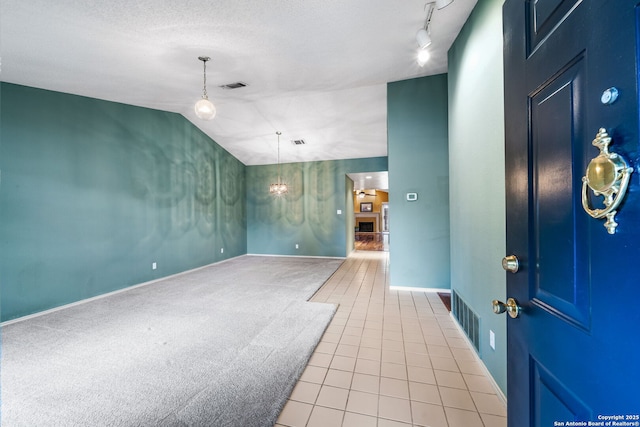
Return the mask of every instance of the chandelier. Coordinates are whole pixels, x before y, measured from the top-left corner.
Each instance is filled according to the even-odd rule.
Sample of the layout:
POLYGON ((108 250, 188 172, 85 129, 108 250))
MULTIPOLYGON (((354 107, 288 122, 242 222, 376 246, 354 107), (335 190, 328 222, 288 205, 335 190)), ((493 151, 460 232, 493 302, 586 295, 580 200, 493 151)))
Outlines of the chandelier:
POLYGON ((282 182, 281 179, 280 153, 280 138, 281 132, 277 131, 276 134, 278 137, 277 155, 278 173, 277 183, 272 183, 269 188, 269 193, 276 196, 280 196, 285 194, 288 192, 288 188, 287 184, 282 182))

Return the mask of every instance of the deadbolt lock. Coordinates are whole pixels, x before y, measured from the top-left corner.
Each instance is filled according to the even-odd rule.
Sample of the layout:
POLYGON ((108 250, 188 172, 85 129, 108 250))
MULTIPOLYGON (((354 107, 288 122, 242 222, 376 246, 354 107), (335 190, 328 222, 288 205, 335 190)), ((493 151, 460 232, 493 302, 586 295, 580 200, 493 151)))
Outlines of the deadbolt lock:
POLYGON ((509 272, 514 273, 518 272, 519 268, 519 262, 518 258, 514 255, 507 255, 509 256, 505 256, 502 260, 502 266, 504 270, 509 272))

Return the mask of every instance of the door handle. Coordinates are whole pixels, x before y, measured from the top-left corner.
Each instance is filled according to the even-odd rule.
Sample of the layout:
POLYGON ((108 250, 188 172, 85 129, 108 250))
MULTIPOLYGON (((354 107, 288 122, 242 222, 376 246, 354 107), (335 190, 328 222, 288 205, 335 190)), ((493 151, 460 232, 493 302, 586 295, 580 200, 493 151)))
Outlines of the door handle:
POLYGON ((511 318, 518 318, 522 308, 518 305, 517 301, 513 298, 509 298, 506 304, 498 300, 493 300, 492 303, 493 312, 496 314, 501 314, 507 311, 511 318))
POLYGON ((604 128, 600 128, 592 144, 600 149, 600 153, 588 163, 585 175, 582 179, 583 183, 582 194, 582 207, 592 218, 608 218, 604 225, 609 234, 615 234, 615 230, 618 225, 615 220, 616 209, 620 204, 625 195, 633 168, 629 167, 626 161, 618 154, 609 151, 609 145, 612 139, 604 128), (590 207, 587 188, 591 189, 594 195, 604 197, 604 209, 594 209, 590 207))

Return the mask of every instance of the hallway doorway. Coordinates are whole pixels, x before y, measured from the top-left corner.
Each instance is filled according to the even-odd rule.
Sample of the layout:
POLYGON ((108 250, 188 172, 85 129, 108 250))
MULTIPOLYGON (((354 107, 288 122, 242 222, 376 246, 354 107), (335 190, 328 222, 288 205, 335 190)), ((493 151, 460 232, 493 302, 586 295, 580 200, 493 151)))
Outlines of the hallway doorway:
POLYGON ((389 221, 389 213, 388 172, 354 173, 346 174, 353 182, 353 235, 354 249, 362 251, 389 251, 390 232, 389 221))

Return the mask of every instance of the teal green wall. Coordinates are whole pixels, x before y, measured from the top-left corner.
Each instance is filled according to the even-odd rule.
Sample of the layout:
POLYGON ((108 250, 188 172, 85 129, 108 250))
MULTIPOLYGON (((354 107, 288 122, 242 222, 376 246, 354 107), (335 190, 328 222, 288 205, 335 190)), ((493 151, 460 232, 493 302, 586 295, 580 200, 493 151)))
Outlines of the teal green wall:
POLYGON ((433 288, 450 288, 449 197, 448 183, 449 177, 447 111, 447 75, 438 75, 391 83, 388 86, 388 132, 390 240, 390 286, 433 288), (418 201, 409 202, 405 199, 408 192, 417 192, 418 201))
POLYGON ((350 173, 387 171, 387 157, 283 164, 281 175, 290 188, 289 193, 282 197, 271 196, 268 192, 269 184, 277 179, 277 165, 247 166, 247 252, 253 254, 294 255, 345 257, 347 237, 346 223, 348 216, 353 216, 353 206, 349 213, 345 194, 354 188, 346 189, 345 174, 350 173), (336 210, 341 210, 342 214, 338 215, 336 210))
POLYGON ((245 166, 220 147, 180 115, 82 97, 2 83, 0 147, 0 280, 2 321, 58 306, 246 253, 246 211, 245 166), (151 270, 152 261, 157 263, 157 270, 151 270))
POLYGON ((449 52, 449 127, 450 175, 452 288, 480 318, 480 356, 501 389, 506 393, 506 315, 496 316, 491 309, 491 300, 505 298, 506 287, 505 274, 501 267, 501 260, 505 253, 504 129, 502 37, 502 0, 480 0, 449 52), (496 350, 489 347, 489 329, 496 333, 496 350))

